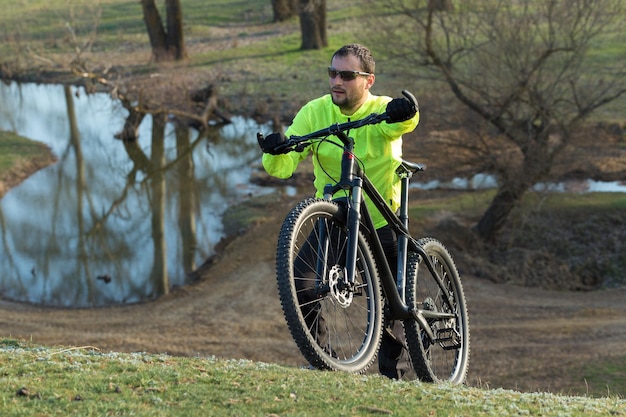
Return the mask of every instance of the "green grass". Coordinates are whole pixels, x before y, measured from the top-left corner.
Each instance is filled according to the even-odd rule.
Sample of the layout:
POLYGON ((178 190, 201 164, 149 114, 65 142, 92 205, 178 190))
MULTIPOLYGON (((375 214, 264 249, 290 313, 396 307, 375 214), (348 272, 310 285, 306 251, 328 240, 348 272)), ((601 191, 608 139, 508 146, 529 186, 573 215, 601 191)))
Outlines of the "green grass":
MULTIPOLYGON (((74 0, 70 2, 55 0, 49 1, 32 0, 21 2, 13 2, 4 9, 0 20, 5 36, 12 40, 16 39, 39 48, 50 47, 60 50, 71 51, 71 45, 67 44, 68 36, 67 24, 71 25, 79 35, 85 35, 93 28, 97 13, 101 12, 98 29, 99 34, 98 41, 101 48, 109 50, 128 42, 135 43, 144 47, 149 47, 141 6, 139 2, 127 0, 101 0, 96 2, 85 0, 74 0)), ((276 31, 272 27, 273 14, 270 1, 266 0, 239 1, 217 0, 182 0, 184 20, 185 39, 188 43, 212 41, 212 33, 219 33, 219 28, 239 28, 241 35, 258 33, 261 25, 266 32, 276 31)), ((328 5, 328 23, 336 26, 333 30, 339 32, 347 19, 357 18, 366 12, 359 1, 340 0, 328 5)), ((276 26, 290 26, 289 34, 299 35, 298 21, 296 17, 291 21, 276 26)), ((163 18, 165 13, 162 4, 156 3, 163 18)), ((9 45, 0 45, 1 49, 9 45)), ((216 40, 220 35, 213 35, 216 40)))
POLYGON ((484 190, 473 192, 460 192, 452 191, 447 195, 441 195, 434 198, 423 199, 421 192, 415 192, 410 196, 411 206, 409 214, 411 218, 419 219, 426 216, 435 215, 444 211, 453 212, 464 216, 470 218, 479 216, 485 210, 495 194, 495 190, 484 190))
MULTIPOLYGON (((324 69, 332 52, 345 43, 358 41, 361 26, 356 19, 368 12, 361 2, 354 0, 339 0, 328 4, 329 46, 323 50, 303 52, 299 50, 301 42, 299 22, 296 17, 286 22, 272 24, 273 14, 270 0, 237 1, 215 0, 182 0, 186 42, 189 59, 183 63, 174 64, 183 71, 195 72, 210 82, 218 79, 221 95, 235 99, 242 97, 257 97, 261 101, 268 97, 284 100, 298 108, 307 100, 328 92, 324 69)), ((0 15, 0 25, 4 30, 6 42, 0 43, 0 62, 9 62, 11 70, 41 64, 41 56, 65 68, 74 55, 74 46, 66 26, 68 22, 75 30, 81 43, 86 41, 94 23, 97 12, 101 8, 101 16, 96 39, 91 50, 95 54, 82 54, 95 67, 119 63, 111 61, 111 56, 124 61, 124 65, 131 65, 136 74, 158 71, 153 63, 149 63, 150 47, 139 2, 126 0, 102 0, 95 2, 83 0, 45 2, 40 0, 31 0, 23 3, 12 3, 5 14, 0 15), (107 53, 106 62, 98 62, 98 53, 107 53)), ((400 91, 400 87, 386 87, 382 81, 378 92, 388 94, 400 91)), ((162 4, 156 3, 163 14, 162 4)), ((235 102, 233 112, 239 106, 235 102)))
MULTIPOLYGON (((327 12, 329 47, 319 51, 300 52, 300 29, 297 17, 282 23, 272 23, 273 14, 270 0, 235 1, 219 0, 182 0, 182 4, 186 45, 189 53, 189 61, 176 65, 183 71, 193 71, 212 82, 217 79, 223 95, 229 97, 270 97, 293 102, 297 108, 305 101, 327 91, 324 70, 331 52, 347 42, 367 42, 370 33, 377 31, 366 23, 368 15, 377 12, 372 5, 356 0, 338 0, 328 3, 327 12)), ((142 74, 155 66, 149 62, 150 49, 140 3, 132 0, 73 0, 69 2, 62 0, 24 0, 19 2, 9 2, 0 16, 0 26, 5 39, 0 44, 0 61, 9 63, 10 70, 26 65, 37 66, 41 64, 41 58, 50 59, 62 67, 67 65, 74 55, 74 45, 67 29, 68 24, 75 29, 81 44, 85 42, 96 20, 94 16, 101 10, 98 33, 91 51, 108 55, 99 63, 97 55, 83 54, 95 68, 120 63, 115 60, 123 60, 123 65, 134 65, 136 73, 142 74)), ((386 46, 370 45, 375 56, 381 57, 378 63, 377 93, 394 95, 403 88, 409 88, 421 95, 427 95, 432 85, 389 75, 395 70, 391 63, 385 64, 386 46)), ((594 61, 601 65, 623 55, 624 43, 622 37, 601 42, 592 52, 594 61)), ((596 116, 601 119, 622 122, 625 97, 599 110, 596 116)), ((162 4, 157 2, 160 12, 164 13, 162 4)), ((440 90, 432 93, 441 94, 440 90)))
POLYGON ((4 364, 0 378, 0 408, 3 416, 35 415, 40 416, 70 415, 83 416, 123 415, 196 416, 344 416, 362 415, 473 416, 588 416, 626 416, 626 401, 615 396, 603 398, 569 397, 539 393, 526 393, 414 382, 395 382, 380 376, 366 376, 299 369, 244 360, 208 358, 186 358, 140 353, 102 353, 91 347, 44 347, 12 339, 0 340, 0 361, 4 364))
MULTIPOLYGON (((621 390, 626 390, 626 356, 621 358, 600 359, 583 364, 579 369, 571 370, 585 380, 588 386, 601 387, 603 396, 609 396, 616 393, 612 391, 621 386, 621 390)), ((624 395, 622 392, 618 395, 624 395)), ((599 394, 600 392, 595 393, 599 394)))
POLYGON ((525 204, 528 209, 541 204, 549 208, 558 208, 561 210, 595 210, 602 207, 618 209, 622 208, 626 208, 626 196, 622 193, 598 193, 554 193, 546 194, 528 193, 525 198, 525 204))
MULTIPOLYGON (((565 192, 549 193, 537 193, 529 191, 524 196, 521 202, 521 213, 539 210, 557 210, 561 212, 565 212, 609 210, 626 209, 626 196, 622 193, 601 192, 587 193, 569 193, 565 192)), ((494 197, 496 190, 491 189, 471 192, 450 192, 448 196, 441 196, 429 199, 423 199, 418 191, 411 196, 411 207, 410 216, 418 219, 424 216, 434 215, 443 211, 450 211, 471 218, 482 214, 494 197)))
POLYGON ((44 144, 21 137, 11 132, 4 132, 0 131, 0 178, 2 178, 7 171, 17 165, 22 161, 28 161, 41 156, 47 155, 50 152, 44 144))

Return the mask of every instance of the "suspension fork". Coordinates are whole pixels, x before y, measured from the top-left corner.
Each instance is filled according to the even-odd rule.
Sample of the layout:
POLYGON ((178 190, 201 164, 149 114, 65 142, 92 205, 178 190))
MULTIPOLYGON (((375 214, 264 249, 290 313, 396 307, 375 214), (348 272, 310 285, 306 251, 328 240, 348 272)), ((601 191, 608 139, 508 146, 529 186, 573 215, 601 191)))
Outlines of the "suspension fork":
POLYGON ((330 234, 328 230, 329 226, 327 221, 319 221, 317 228, 318 242, 317 246, 316 277, 316 289, 319 294, 323 289, 323 285, 327 276, 328 268, 326 260, 329 254, 329 244, 330 246, 329 238, 330 234))
POLYGON ((346 254, 346 260, 345 264, 346 270, 345 283, 353 286, 356 272, 356 267, 358 244, 359 229, 361 216, 360 209, 362 202, 362 182, 360 178, 355 178, 353 181, 351 203, 348 209, 348 228, 349 232, 348 237, 348 244, 346 254))
MULTIPOLYGON (((362 173, 356 173, 358 166, 353 152, 354 146, 354 140, 348 136, 345 132, 340 132, 335 135, 344 143, 344 149, 341 161, 341 177, 339 182, 335 185, 330 184, 325 187, 324 192, 325 199, 330 200, 335 193, 341 191, 349 191, 346 226, 349 230, 346 251, 346 255, 344 275, 344 284, 352 288, 354 283, 356 272, 356 264, 358 253, 358 245, 359 229, 361 217, 362 192, 363 182, 361 178, 362 173)), ((324 250, 321 244, 317 250, 324 250)), ((327 254, 328 247, 328 243, 326 243, 326 252, 327 254)), ((321 272, 320 267, 318 264, 318 272, 321 272)))
MULTIPOLYGON (((343 214, 343 223, 348 232, 345 248, 344 285, 351 285, 355 282, 356 269, 356 263, 358 256, 358 241, 360 222, 361 217, 360 208, 362 204, 362 190, 360 185, 356 185, 352 187, 352 198, 341 198, 338 202, 343 214)), ((327 260, 330 252, 331 226, 325 221, 320 221, 317 227, 318 244, 317 249, 316 276, 319 283, 323 282, 328 272, 327 260)), ((326 185, 324 197, 326 201, 331 201, 333 192, 329 190, 336 187, 331 185, 326 185)), ((355 184, 360 184, 360 179, 356 179, 355 184)))

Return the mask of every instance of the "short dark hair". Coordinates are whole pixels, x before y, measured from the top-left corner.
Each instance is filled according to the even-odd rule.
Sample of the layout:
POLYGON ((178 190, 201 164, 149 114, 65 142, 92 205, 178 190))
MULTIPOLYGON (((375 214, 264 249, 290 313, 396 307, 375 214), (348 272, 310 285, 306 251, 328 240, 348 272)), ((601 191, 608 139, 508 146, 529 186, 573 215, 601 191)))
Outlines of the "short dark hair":
POLYGON ((333 58, 338 57, 345 57, 349 55, 353 55, 357 57, 360 61, 362 66, 362 70, 369 73, 373 74, 375 70, 375 62, 373 57, 369 49, 362 45, 354 43, 356 44, 349 44, 343 46, 334 53, 331 58, 331 63, 333 58))

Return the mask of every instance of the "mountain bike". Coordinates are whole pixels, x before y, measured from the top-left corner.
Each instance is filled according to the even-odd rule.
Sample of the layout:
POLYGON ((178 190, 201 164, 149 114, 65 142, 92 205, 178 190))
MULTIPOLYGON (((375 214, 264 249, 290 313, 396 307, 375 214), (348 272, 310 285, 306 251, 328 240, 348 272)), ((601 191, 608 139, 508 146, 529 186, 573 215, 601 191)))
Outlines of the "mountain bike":
POLYGON ((401 205, 397 214, 390 208, 368 178, 353 153, 354 141, 346 132, 371 124, 376 124, 390 119, 385 112, 371 114, 363 119, 339 124, 302 136, 290 136, 283 146, 285 150, 301 152, 306 147, 334 135, 340 140, 343 148, 340 181, 325 187, 324 198, 308 198, 296 205, 285 218, 279 234, 276 256, 276 269, 278 289, 283 312, 291 334, 303 356, 313 368, 361 373, 370 367, 378 353, 385 324, 390 320, 402 320, 410 359, 418 379, 428 382, 446 381, 457 384, 463 383, 468 369, 470 340, 467 307, 459 274, 450 253, 441 242, 431 237, 413 239, 408 228, 408 191, 410 178, 425 166, 403 160, 396 172, 401 182, 401 205), (363 202, 364 192, 398 236, 398 265, 389 265, 367 207, 363 202))

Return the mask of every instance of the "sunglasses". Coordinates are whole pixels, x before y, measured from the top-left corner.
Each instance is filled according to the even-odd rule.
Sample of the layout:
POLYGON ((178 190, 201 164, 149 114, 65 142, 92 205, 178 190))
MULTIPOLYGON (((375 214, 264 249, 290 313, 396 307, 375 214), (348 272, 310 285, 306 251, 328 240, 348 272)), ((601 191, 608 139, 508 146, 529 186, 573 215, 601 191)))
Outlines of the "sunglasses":
POLYGON ((358 76, 368 76, 372 74, 360 71, 350 71, 352 70, 339 71, 332 67, 328 67, 328 75, 331 79, 335 79, 339 75, 343 81, 350 81, 354 80, 358 76))

